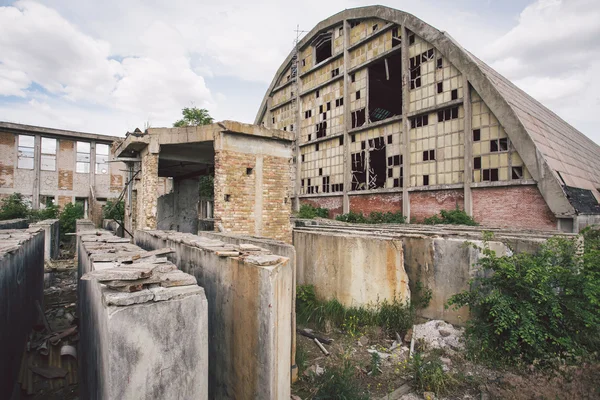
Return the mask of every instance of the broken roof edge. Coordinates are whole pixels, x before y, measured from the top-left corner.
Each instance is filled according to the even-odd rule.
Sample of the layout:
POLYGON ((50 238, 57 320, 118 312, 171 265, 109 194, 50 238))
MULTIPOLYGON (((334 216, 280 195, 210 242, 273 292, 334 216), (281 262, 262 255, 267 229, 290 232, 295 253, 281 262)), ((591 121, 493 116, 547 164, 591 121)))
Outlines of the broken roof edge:
POLYGON ((150 144, 155 139, 159 145, 170 144, 177 144, 207 142, 214 141, 217 134, 222 133, 231 133, 276 140, 282 140, 291 142, 295 139, 293 132, 289 132, 257 125, 227 120, 205 125, 165 128, 150 128, 140 135, 128 135, 117 147, 116 152, 117 158, 127 151, 139 151, 150 144))

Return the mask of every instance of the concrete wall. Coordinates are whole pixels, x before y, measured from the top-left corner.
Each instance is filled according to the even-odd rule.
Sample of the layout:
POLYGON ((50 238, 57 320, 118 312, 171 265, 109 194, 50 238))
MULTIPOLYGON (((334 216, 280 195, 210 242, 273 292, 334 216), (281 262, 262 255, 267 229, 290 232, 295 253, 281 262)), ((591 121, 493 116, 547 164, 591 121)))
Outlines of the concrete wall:
POLYGON ((59 255, 60 247, 60 228, 58 219, 48 219, 50 220, 39 221, 31 226, 40 228, 44 231, 45 239, 45 253, 44 251, 45 260, 57 259, 59 255))
POLYGON ((206 291, 209 307, 209 398, 216 399, 285 399, 290 398, 290 382, 291 314, 293 282, 293 272, 288 259, 277 255, 265 255, 264 251, 246 253, 237 247, 196 235, 157 231, 135 231, 135 243, 146 249, 170 247, 177 251, 167 257, 184 271, 194 275, 206 291), (228 258, 227 254, 240 254, 228 258))
POLYGON ((29 224, 27 219, 13 219, 11 220, 6 220, 0 221, 0 230, 9 229, 25 229, 27 228, 29 224))
MULTIPOLYGON (((80 398, 92 399, 208 399, 208 337, 207 304, 203 289, 195 285, 163 288, 155 287, 131 293, 114 291, 94 280, 80 280, 78 284, 78 306, 80 317, 79 369, 80 373, 80 398), (118 297, 118 303, 114 299, 115 293, 118 297)), ((95 261, 94 257, 115 255, 120 257, 142 253, 143 250, 106 232, 98 236, 95 231, 88 236, 84 235, 78 236, 78 260, 79 276, 91 271, 106 271, 116 263, 95 261)))
POLYGON ((13 230, 0 232, 0 379, 0 398, 5 399, 11 398, 11 394, 19 373, 22 354, 30 332, 37 320, 38 314, 36 306, 36 301, 43 305, 44 257, 44 234, 41 229, 33 228, 28 230, 18 231, 13 230))
POLYGON ((178 179, 173 181, 173 192, 164 195, 158 198, 157 203, 157 229, 162 230, 174 230, 187 233, 196 233, 198 230, 198 213, 199 191, 199 177, 186 179, 178 179))

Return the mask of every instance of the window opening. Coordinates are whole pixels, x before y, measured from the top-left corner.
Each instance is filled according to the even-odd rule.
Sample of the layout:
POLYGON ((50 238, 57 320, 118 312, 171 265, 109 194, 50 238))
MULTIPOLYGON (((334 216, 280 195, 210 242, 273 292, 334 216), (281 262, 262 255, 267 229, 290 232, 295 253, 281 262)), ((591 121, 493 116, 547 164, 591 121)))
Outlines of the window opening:
POLYGON ((397 54, 373 64, 368 69, 368 90, 369 118, 371 122, 381 121, 402 113, 402 81, 401 58, 401 54, 397 54))
POLYGON ((76 156, 76 173, 90 173, 90 142, 79 142, 79 140, 76 144, 77 155, 76 156))
POLYGON ((473 132, 473 141, 480 141, 481 137, 480 133, 480 129, 474 129, 473 132))
POLYGON ((352 112, 352 128, 354 128, 362 126, 366 122, 365 117, 365 108, 352 112))
POLYGON ((512 167, 512 179, 523 179, 523 168, 521 167, 512 167))
POLYGON ((57 143, 56 139, 41 137, 41 170, 50 171, 56 171, 56 161, 57 143))
POLYGON ((316 65, 323 61, 331 57, 332 55, 332 42, 330 33, 325 33, 327 34, 323 34, 315 40, 314 44, 316 60, 316 65))
POLYGON ((95 164, 96 162, 95 170, 96 174, 107 174, 109 170, 109 145, 105 144, 96 144, 96 150, 95 148, 96 157, 95 164))
POLYGON ((21 169, 34 169, 34 150, 35 136, 18 135, 18 160, 17 167, 21 169))

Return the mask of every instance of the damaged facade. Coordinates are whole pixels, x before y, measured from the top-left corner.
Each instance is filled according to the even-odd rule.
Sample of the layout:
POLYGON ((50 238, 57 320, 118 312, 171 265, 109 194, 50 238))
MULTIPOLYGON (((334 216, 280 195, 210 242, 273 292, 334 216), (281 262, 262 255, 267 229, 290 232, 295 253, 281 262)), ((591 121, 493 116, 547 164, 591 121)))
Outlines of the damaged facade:
POLYGON ((294 184, 295 208, 304 203, 329 208, 331 216, 347 212, 402 211, 407 219, 419 222, 443 209, 461 208, 483 225, 551 230, 576 231, 591 223, 600 221, 600 147, 457 44, 451 37, 409 14, 383 6, 371 6, 343 11, 318 24, 301 40, 279 68, 260 107, 254 123, 294 132, 296 138, 294 184))
POLYGON ((128 134, 125 140, 115 146, 116 156, 128 164, 129 175, 138 179, 126 189, 125 226, 128 231, 147 229, 175 230, 180 232, 197 233, 203 204, 200 197, 200 178, 214 175, 214 222, 215 230, 240 234, 260 236, 291 242, 291 191, 290 166, 292 159, 292 133, 229 121, 209 125, 178 128, 151 128, 144 132, 128 134), (161 179, 172 178, 172 190, 162 197, 158 187, 161 179))
POLYGON ((111 146, 117 137, 10 123, 0 121, 0 197, 5 197, 16 192, 20 193, 30 200, 33 209, 43 208, 48 205, 55 204, 63 207, 70 202, 82 202, 87 216, 93 217, 97 214, 96 220, 101 218, 100 207, 110 198, 118 197, 123 188, 125 179, 124 164, 112 162, 111 146))

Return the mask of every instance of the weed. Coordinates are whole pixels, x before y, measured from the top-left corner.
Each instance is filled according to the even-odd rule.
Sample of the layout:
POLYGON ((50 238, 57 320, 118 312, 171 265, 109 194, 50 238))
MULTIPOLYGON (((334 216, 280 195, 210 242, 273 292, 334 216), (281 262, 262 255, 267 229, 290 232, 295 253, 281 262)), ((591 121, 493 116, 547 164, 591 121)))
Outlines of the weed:
POLYGON ((372 376, 376 376, 380 374, 380 365, 381 359, 379 353, 376 352, 371 354, 371 363, 370 367, 372 376))
POLYGON ((355 367, 349 360, 344 359, 340 366, 330 367, 326 369, 324 373, 319 379, 317 383, 318 387, 318 391, 314 397, 315 400, 368 400, 369 396, 362 392, 357 380, 354 375, 355 367))
POLYGON ((395 212, 372 212, 367 216, 363 215, 362 213, 358 213, 350 211, 349 213, 340 215, 336 217, 336 220, 344 222, 353 223, 376 224, 400 224, 406 222, 406 217, 403 216, 401 211, 395 212))
POLYGON ((19 193, 15 193, 1 200, 0 209, 0 220, 5 220, 21 218, 27 218, 29 215, 29 206, 25 200, 25 198, 19 193))
POLYGON ((424 224, 432 225, 439 224, 446 224, 465 225, 476 226, 479 224, 463 210, 459 209, 458 204, 454 210, 441 210, 439 215, 437 214, 424 220, 424 224))
POLYGON ((329 218, 329 209, 323 208, 315 207, 309 204, 302 204, 298 213, 297 214, 297 218, 308 219, 313 219, 318 217, 321 218, 329 218))
POLYGON ((443 364, 437 356, 423 356, 423 354, 416 352, 409 362, 409 369, 413 376, 413 385, 419 392, 432 391, 438 395, 446 393, 450 390, 451 385, 454 383, 454 379, 444 371, 443 364))
POLYGON ((296 364, 298 368, 298 375, 301 376, 304 372, 308 366, 309 359, 309 355, 307 350, 303 344, 299 340, 296 345, 296 364))

